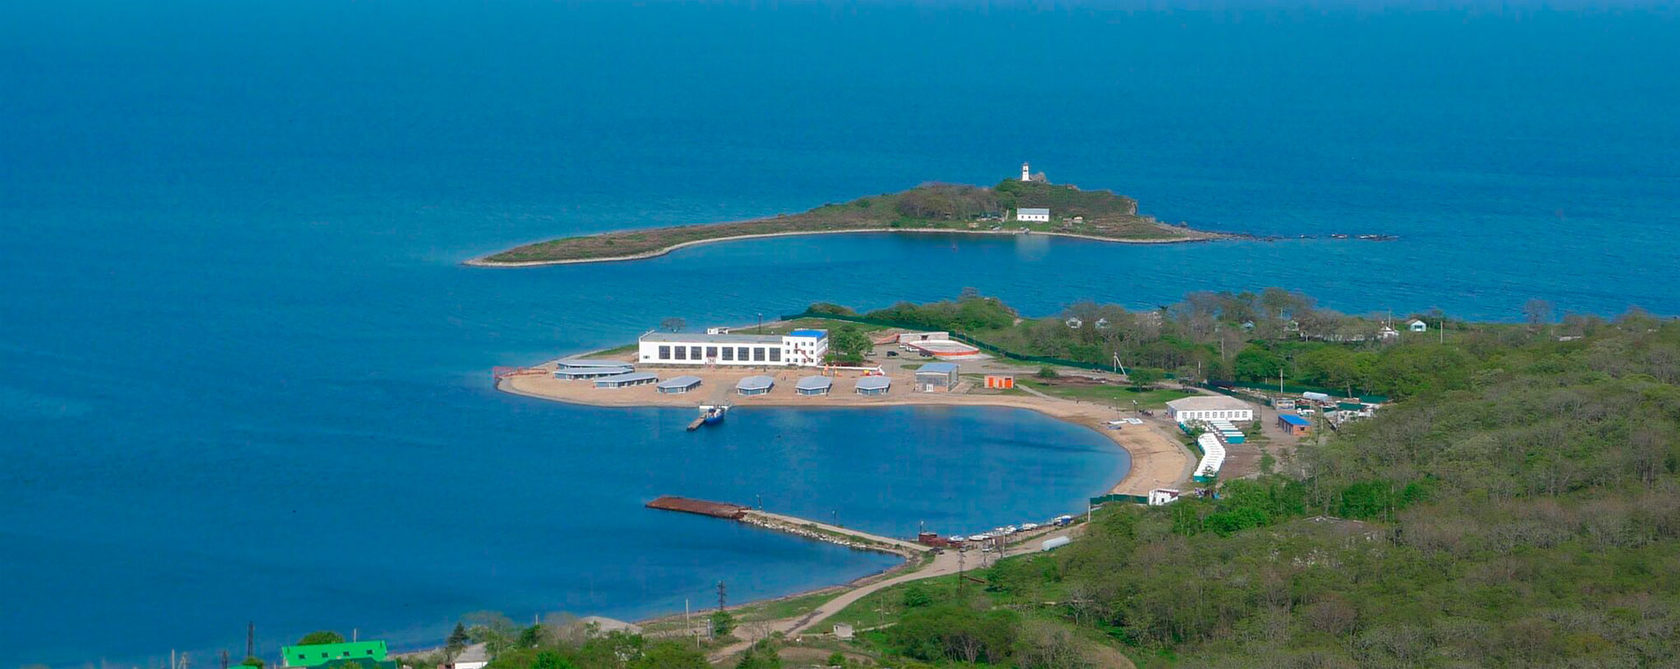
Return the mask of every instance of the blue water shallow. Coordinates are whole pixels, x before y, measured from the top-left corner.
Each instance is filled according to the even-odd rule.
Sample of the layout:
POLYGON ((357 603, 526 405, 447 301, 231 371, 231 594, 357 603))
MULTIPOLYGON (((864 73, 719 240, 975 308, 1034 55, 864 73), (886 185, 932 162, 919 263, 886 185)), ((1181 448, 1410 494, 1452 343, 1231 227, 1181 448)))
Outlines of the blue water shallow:
POLYGON ((550 609, 628 617, 679 610, 725 580, 736 599, 782 594, 882 570, 890 559, 641 507, 654 494, 681 494, 749 502, 889 533, 973 531, 1067 511, 1120 476, 1130 463, 1100 435, 1023 411, 990 409, 742 410, 719 428, 684 434, 688 410, 589 409, 494 393, 487 370, 622 343, 672 315, 696 325, 746 323, 825 300, 864 306, 950 297, 972 285, 1038 316, 1084 298, 1148 308, 1199 290, 1296 287, 1345 312, 1445 309, 1460 316, 1515 320, 1529 298, 1551 299, 1561 311, 1680 313, 1671 270, 1680 264, 1680 20, 1660 3, 1439 3, 1426 12, 1387 2, 1198 4, 1186 10, 1141 3, 806 3, 400 3, 69 0, 0 6, 0 504, 0 665, 154 662, 179 648, 206 663, 219 648, 238 649, 251 619, 264 649, 325 626, 412 644, 437 640, 461 612, 496 608, 522 619, 550 609), (1120 190, 1163 219, 1261 235, 1398 234, 1391 244, 1313 240, 1130 247, 1069 239, 870 235, 788 238, 691 248, 646 262, 511 270, 467 269, 460 261, 517 243, 572 233, 763 216, 939 180, 993 184, 1026 159, 1057 181, 1120 190))

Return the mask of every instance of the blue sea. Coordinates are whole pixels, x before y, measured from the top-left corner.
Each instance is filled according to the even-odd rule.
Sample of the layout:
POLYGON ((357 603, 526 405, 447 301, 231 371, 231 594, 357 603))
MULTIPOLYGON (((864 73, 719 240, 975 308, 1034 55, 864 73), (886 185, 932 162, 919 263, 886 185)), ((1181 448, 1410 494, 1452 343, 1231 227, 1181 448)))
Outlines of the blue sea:
POLYGON ((737 601, 841 582, 891 566, 889 559, 640 506, 661 493, 753 503, 888 533, 969 532, 1076 510, 1130 465, 1101 435, 1021 411, 995 409, 741 410, 720 429, 685 434, 689 410, 584 409, 493 392, 488 370, 622 343, 673 315, 695 325, 746 323, 822 300, 867 307, 950 297, 971 286, 1041 316, 1084 298, 1148 308, 1199 290, 1300 289, 1347 313, 1443 310, 1464 317, 1515 320, 1527 299, 1549 299, 1560 313, 1680 312, 1680 14, 1663 3, 1245 2, 463 2, 15 0, 0 8, 0 665, 157 665, 175 648, 205 666, 221 648, 240 654, 248 620, 266 657, 307 631, 328 627, 409 647, 437 642, 461 613, 493 608, 522 621, 549 610, 632 618, 708 604, 719 580, 737 601), (1211 229, 1317 239, 1130 247, 1075 240, 876 235, 780 239, 697 247, 645 262, 516 270, 467 269, 460 261, 526 241, 585 232, 758 217, 939 181, 990 184, 1015 174, 1024 159, 1057 182, 1116 189, 1159 218, 1211 229), (1396 242, 1330 241, 1330 233, 1398 235, 1396 242))

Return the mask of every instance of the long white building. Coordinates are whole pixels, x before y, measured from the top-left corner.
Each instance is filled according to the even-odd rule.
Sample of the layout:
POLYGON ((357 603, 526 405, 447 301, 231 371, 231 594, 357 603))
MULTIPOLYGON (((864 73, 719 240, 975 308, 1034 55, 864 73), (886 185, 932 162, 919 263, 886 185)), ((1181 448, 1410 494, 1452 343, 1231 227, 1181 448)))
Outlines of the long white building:
POLYGON ((817 366, 822 364, 828 349, 828 334, 826 330, 802 329, 778 335, 715 334, 654 332, 641 336, 638 346, 639 364, 753 366, 817 366))
POLYGON ((1197 421, 1223 420, 1237 422, 1254 420, 1253 407, 1247 403, 1231 397, 1220 395, 1196 395, 1167 402, 1168 415, 1177 422, 1182 424, 1197 421))

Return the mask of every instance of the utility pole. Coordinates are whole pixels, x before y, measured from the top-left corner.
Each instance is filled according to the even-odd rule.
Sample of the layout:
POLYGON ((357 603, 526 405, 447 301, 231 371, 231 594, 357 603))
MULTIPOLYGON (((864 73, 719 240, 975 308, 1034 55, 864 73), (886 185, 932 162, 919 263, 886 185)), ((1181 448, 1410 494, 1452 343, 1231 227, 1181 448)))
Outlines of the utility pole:
POLYGON ((254 646, 254 621, 248 621, 247 636, 247 647, 246 658, 255 657, 254 646))
POLYGON ((717 584, 718 610, 721 612, 726 609, 726 593, 727 591, 725 582, 721 580, 717 584))
POLYGON ((966 586, 966 571, 965 566, 966 550, 959 547, 958 551, 959 571, 959 578, 958 582, 959 590, 959 599, 964 594, 966 586))
POLYGON ((229 656, 229 652, 224 648, 221 652, 221 669, 228 669, 230 660, 229 656))

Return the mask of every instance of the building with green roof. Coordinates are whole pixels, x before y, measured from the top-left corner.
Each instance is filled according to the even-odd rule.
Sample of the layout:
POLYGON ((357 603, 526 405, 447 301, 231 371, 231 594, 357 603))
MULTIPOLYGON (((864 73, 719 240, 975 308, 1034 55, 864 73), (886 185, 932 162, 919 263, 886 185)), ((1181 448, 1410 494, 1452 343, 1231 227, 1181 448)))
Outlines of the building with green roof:
POLYGON ((386 661, 388 653, 386 643, 381 640, 326 644, 289 646, 282 646, 283 667, 323 667, 336 661, 349 660, 357 660, 366 663, 382 663, 386 661))

